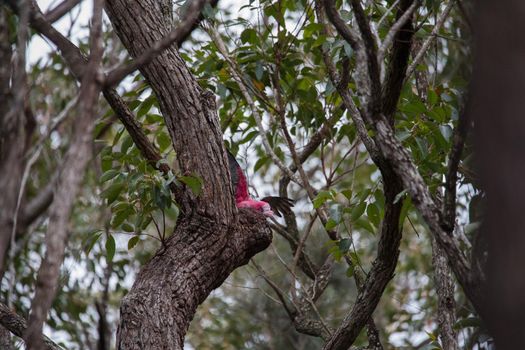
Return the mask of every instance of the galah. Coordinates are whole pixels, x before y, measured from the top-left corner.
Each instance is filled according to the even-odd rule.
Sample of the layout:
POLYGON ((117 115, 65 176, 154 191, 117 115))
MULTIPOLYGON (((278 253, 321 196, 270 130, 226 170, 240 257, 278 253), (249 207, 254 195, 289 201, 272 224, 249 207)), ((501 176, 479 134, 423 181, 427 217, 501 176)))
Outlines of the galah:
POLYGON ((281 217, 280 215, 291 211, 291 207, 294 206, 294 201, 285 197, 271 196, 265 197, 260 200, 253 199, 249 194, 247 180, 245 174, 234 156, 227 149, 232 186, 234 190, 237 208, 251 208, 262 213, 266 216, 270 217, 274 215, 281 217))

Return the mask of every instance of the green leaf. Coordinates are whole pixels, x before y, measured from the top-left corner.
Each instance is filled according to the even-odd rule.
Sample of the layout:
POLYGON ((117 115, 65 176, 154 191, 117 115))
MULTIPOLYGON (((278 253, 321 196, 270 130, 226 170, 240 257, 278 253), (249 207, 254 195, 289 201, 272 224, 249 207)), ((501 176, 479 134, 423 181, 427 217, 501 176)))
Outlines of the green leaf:
POLYGON ((135 230, 135 229, 131 224, 127 223, 123 223, 122 226, 122 230, 126 232, 134 232, 135 230))
POLYGON ((440 125, 439 128, 440 131, 443 136, 447 142, 450 142, 450 139, 452 135, 452 128, 448 125, 440 125))
POLYGON ((129 206, 124 209, 120 211, 116 212, 116 213, 112 218, 111 222, 111 226, 112 228, 116 228, 120 226, 126 219, 134 213, 134 210, 132 206, 129 206))
POLYGON ((366 202, 363 201, 352 209, 351 216, 352 221, 355 221, 360 218, 365 211, 366 207, 366 202))
POLYGON ((333 200, 333 193, 330 191, 320 191, 316 197, 313 201, 313 204, 314 208, 318 208, 322 206, 325 202, 329 200, 333 200))
POLYGON ((348 44, 345 40, 343 43, 343 48, 345 53, 348 58, 352 58, 353 53, 353 49, 351 48, 350 44, 348 44))
POLYGON ((159 144, 159 148, 160 152, 163 152, 171 146, 171 140, 168 134, 164 132, 160 132, 157 137, 157 143, 159 144))
POLYGON ((86 253, 87 254, 91 253, 90 252, 93 248, 96 243, 99 239, 101 237, 102 233, 100 230, 96 230, 98 231, 95 231, 91 237, 91 238, 88 239, 88 243, 85 249, 86 253))
POLYGON ((344 238, 339 241, 338 249, 343 253, 349 252, 348 251, 351 245, 351 240, 348 238, 344 238))
POLYGON ((133 237, 129 239, 128 244, 128 250, 130 250, 134 248, 140 240, 140 237, 138 236, 133 236, 133 237))
POLYGON ((376 234, 376 230, 375 229, 372 225, 370 221, 367 217, 362 217, 355 221, 355 222, 354 226, 357 228, 361 228, 371 233, 372 234, 376 234))
POLYGON ((338 224, 334 219, 330 218, 327 222, 325 226, 325 229, 329 231, 335 228, 338 224))
POLYGON ((256 78, 259 80, 261 80, 263 76, 264 70, 264 68, 261 62, 262 61, 257 61, 256 65, 255 74, 256 78))
POLYGON ((155 185, 153 188, 152 195, 153 201, 157 207, 164 211, 165 208, 165 203, 163 197, 163 195, 161 189, 158 185, 155 185))
POLYGON ((124 188, 124 183, 120 182, 116 182, 116 183, 111 184, 108 188, 101 193, 101 197, 107 199, 107 201, 108 205, 114 202, 118 197, 124 188))
POLYGON ((255 44, 257 41, 257 32, 253 29, 250 28, 246 29, 242 32, 240 37, 242 43, 248 43, 255 44))
POLYGON ((199 177, 195 176, 183 176, 179 177, 179 180, 188 186, 194 194, 196 196, 197 196, 201 193, 202 189, 202 181, 199 177))
POLYGON ((404 112, 415 115, 419 115, 425 113, 427 110, 424 104, 424 103, 419 100, 415 100, 410 103, 403 105, 400 109, 404 112))
POLYGON ((401 131, 396 131, 396 137, 399 142, 402 142, 410 137, 413 134, 409 131, 405 130, 399 130, 401 131))
POLYGON ((105 249, 106 247, 106 256, 108 260, 108 261, 112 261, 114 257, 116 248, 115 240, 113 236, 111 235, 109 235, 106 240, 105 249))
POLYGON ((154 95, 153 94, 151 95, 143 101, 138 111, 137 112, 137 118, 139 118, 148 113, 156 100, 154 95))
POLYGON ((377 227, 379 227, 380 219, 380 215, 378 207, 373 203, 372 203, 367 206, 367 215, 370 221, 377 227))
POLYGON ((349 266, 346 271, 346 276, 350 278, 354 275, 354 266, 352 265, 353 266, 349 266))
POLYGON ((256 172, 264 165, 269 161, 269 158, 265 156, 258 159, 254 166, 254 172, 256 172))
POLYGON ((258 131, 254 131, 256 130, 249 132, 243 139, 239 141, 238 145, 244 144, 251 141, 258 135, 258 131))
POLYGON ((120 172, 119 170, 111 169, 107 171, 100 177, 100 183, 103 183, 107 181, 112 179, 119 174, 120 174, 120 172))
POLYGON ((395 204, 404 197, 407 192, 407 190, 403 190, 397 194, 394 199, 393 204, 395 204))
POLYGON ((133 141, 129 135, 126 135, 123 140, 121 145, 121 149, 120 150, 122 154, 126 154, 129 149, 133 144, 133 141))
POLYGON ((430 89, 429 87, 427 97, 428 95, 428 101, 430 105, 434 105, 435 104, 439 101, 439 97, 435 91, 431 88, 430 89))
POLYGON ((400 214, 399 221, 399 229, 402 230, 405 218, 406 218, 408 214, 412 204, 411 199, 410 197, 406 197, 403 202, 403 203, 400 214))
POLYGON ((349 200, 351 200, 352 196, 352 191, 349 189, 347 189, 340 192, 349 200))

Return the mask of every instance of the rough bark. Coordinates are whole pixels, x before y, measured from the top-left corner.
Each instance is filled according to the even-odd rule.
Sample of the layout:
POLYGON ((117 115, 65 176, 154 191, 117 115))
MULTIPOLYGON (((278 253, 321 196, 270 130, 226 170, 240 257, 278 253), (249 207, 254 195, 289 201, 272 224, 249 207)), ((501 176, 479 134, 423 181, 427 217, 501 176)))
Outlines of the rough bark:
MULTIPOLYGON (((199 213, 211 217, 222 217, 223 224, 231 220, 234 209, 234 202, 229 183, 225 180, 228 174, 223 170, 228 166, 223 149, 223 143, 217 116, 214 95, 202 89, 184 63, 175 47, 172 46, 154 60, 140 69, 156 94, 178 157, 178 161, 183 175, 198 175, 204 184, 202 193, 196 198, 192 196, 199 213)), ((132 56, 136 57, 147 50, 168 32, 167 24, 163 23, 155 1, 107 1, 107 12, 119 37, 132 56)), ((181 204, 185 210, 191 211, 190 201, 181 204)))
MULTIPOLYGON (((8 330, 13 334, 21 338, 27 328, 27 324, 25 319, 11 310, 4 304, 0 302, 0 324, 8 330)), ((44 336, 43 341, 45 345, 45 350, 63 350, 62 348, 48 338, 44 336)), ((8 348, 2 347, 2 349, 10 349, 8 348)))
MULTIPOLYGON (((200 88, 173 45, 152 61, 140 69, 156 94, 172 140, 182 174, 198 176, 203 182, 202 192, 197 196, 186 188, 178 200, 183 212, 174 233, 167 242, 165 247, 141 270, 130 292, 123 300, 121 306, 121 319, 117 339, 117 348, 122 349, 182 349, 185 333, 198 305, 203 302, 210 292, 219 286, 236 267, 246 263, 254 255, 268 246, 271 240, 271 232, 261 214, 246 210, 237 213, 234 203, 222 138, 213 94, 200 88)), ((134 1, 112 0, 107 2, 107 13, 120 39, 133 57, 139 56, 167 33, 170 24, 162 21, 162 15, 155 1, 134 1)))
POLYGON ((198 214, 186 217, 179 221, 174 233, 168 240, 165 248, 143 267, 129 293, 121 302, 121 319, 117 337, 117 349, 182 349, 186 332, 198 305, 203 302, 212 290, 220 286, 234 269, 248 262, 251 257, 268 246, 271 241, 271 234, 264 217, 260 214, 247 209, 240 211, 239 222, 229 226, 217 224, 217 221, 198 214))
POLYGON ((432 246, 432 264, 434 268, 434 280, 438 303, 437 321, 439 329, 439 336, 443 349, 452 350, 458 349, 457 336, 456 330, 453 327, 456 321, 456 310, 454 296, 454 291, 455 283, 445 253, 437 243, 434 237, 431 238, 432 246))
POLYGON ((525 81, 525 41, 515 39, 517 35, 525 32, 525 2, 518 0, 509 0, 496 2, 484 0, 479 3, 476 27, 476 46, 471 98, 468 111, 474 120, 477 151, 481 182, 487 197, 484 221, 480 233, 487 244, 488 250, 487 276, 488 284, 486 291, 488 301, 481 310, 482 314, 490 333, 495 337, 497 350, 523 348, 523 332, 525 328, 525 280, 523 276, 523 266, 525 266, 525 236, 522 231, 525 226, 525 215, 523 215, 523 199, 525 195, 523 143, 525 131, 523 88, 525 81))

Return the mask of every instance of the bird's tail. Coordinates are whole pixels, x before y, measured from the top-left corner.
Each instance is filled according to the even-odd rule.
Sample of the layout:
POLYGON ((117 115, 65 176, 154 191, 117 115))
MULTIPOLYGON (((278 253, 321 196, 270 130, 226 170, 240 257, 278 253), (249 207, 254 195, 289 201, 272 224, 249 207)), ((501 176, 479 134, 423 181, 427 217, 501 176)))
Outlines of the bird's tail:
POLYGON ((280 214, 285 214, 291 212, 291 207, 295 206, 294 205, 294 201, 285 197, 269 196, 261 199, 261 201, 267 202, 270 206, 272 210, 275 214, 276 215, 280 217, 283 216, 280 214))

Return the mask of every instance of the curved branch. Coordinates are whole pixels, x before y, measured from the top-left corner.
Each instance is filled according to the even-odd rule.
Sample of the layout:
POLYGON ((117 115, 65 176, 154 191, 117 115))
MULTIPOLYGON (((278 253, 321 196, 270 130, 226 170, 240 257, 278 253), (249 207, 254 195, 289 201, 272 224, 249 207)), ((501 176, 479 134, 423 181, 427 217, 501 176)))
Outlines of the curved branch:
MULTIPOLYGON (((24 333, 27 327, 27 323, 25 319, 16 313, 11 310, 4 304, 0 302, 0 324, 8 330, 13 334, 21 338, 24 333)), ((63 348, 58 345, 48 338, 49 337, 44 336, 43 341, 47 349, 48 350, 63 350, 63 348)))
MULTIPOLYGON (((401 228, 399 224, 399 220, 402 202, 394 203, 395 197, 402 189, 401 182, 376 146, 376 142, 368 134, 365 123, 355 105, 350 92, 347 87, 335 82, 336 76, 332 69, 330 76, 353 120, 359 135, 372 158, 382 173, 385 196, 385 214, 382 224, 377 256, 366 279, 359 289, 358 297, 352 309, 346 316, 323 349, 348 349, 367 322, 371 322, 371 316, 380 299, 387 284, 393 275, 397 261, 401 236, 401 228)), ((372 322, 370 342, 376 343, 374 328, 372 322)), ((325 64, 329 67, 333 67, 330 57, 324 55, 325 64)), ((318 20, 324 24, 322 13, 316 6, 318 20)), ((377 95, 371 99, 381 98, 377 95)))
POLYGON ((446 254, 451 267, 463 288, 466 295, 478 310, 482 309, 484 297, 481 290, 471 278, 470 267, 468 261, 460 249, 457 241, 445 231, 441 224, 440 211, 438 207, 431 197, 429 190, 408 152, 399 142, 395 137, 392 129, 384 117, 377 122, 377 139, 382 153, 388 161, 410 195, 415 206, 426 222, 435 238, 438 244, 442 247, 446 254))
POLYGON ((443 223, 449 233, 452 233, 454 229, 456 216, 456 197, 457 177, 458 169, 467 135, 470 121, 470 115, 464 112, 460 113, 457 126, 454 130, 451 149, 448 156, 449 160, 448 165, 445 183, 445 193, 443 205, 443 223))

